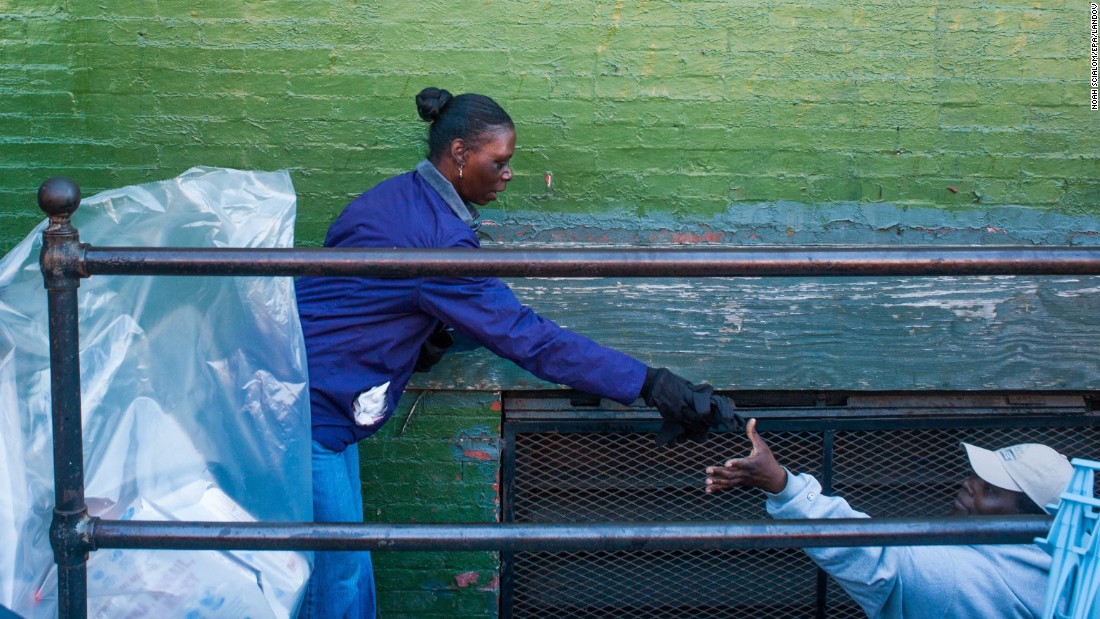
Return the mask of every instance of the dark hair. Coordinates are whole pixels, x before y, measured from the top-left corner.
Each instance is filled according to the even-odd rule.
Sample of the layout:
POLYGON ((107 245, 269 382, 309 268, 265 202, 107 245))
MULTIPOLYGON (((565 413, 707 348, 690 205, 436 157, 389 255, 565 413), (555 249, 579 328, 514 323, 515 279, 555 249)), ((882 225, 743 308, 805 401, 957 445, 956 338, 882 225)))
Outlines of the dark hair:
POLYGON ((511 118, 494 100, 487 96, 469 93, 453 96, 447 90, 431 87, 422 90, 415 98, 420 118, 431 124, 428 137, 429 159, 437 161, 449 150, 451 142, 455 139, 461 139, 475 146, 484 134, 493 132, 502 127, 514 128, 511 118))

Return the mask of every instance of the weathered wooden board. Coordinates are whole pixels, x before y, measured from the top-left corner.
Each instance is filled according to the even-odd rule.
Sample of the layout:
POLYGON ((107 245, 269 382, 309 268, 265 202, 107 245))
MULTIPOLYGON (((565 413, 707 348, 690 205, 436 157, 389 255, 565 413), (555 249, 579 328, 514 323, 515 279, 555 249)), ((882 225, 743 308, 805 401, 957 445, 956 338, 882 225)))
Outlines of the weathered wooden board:
MULTIPOLYGON (((834 389, 857 390, 950 389, 1100 389, 1100 364, 1094 346, 1100 331, 1100 277, 911 277, 887 278, 510 279, 519 298, 553 320, 657 366, 666 366, 692 379, 727 389, 834 389)), ((737 207, 709 218, 662 221, 607 215, 484 212, 486 246, 645 246, 664 245, 801 246, 822 245, 913 246, 974 245, 1094 245, 1100 242, 1100 219, 1087 214, 1070 215, 1010 205, 954 211, 877 203, 815 205, 764 203, 737 207)), ((452 354, 428 376, 418 375, 412 387, 520 388, 549 386, 511 364, 483 351, 452 354)))
MULTIPOLYGON (((1100 326, 1100 277, 1001 277, 609 279, 509 279, 520 299, 556 322, 637 357, 654 366, 666 366, 696 381, 707 381, 722 389, 1091 389, 1100 387, 1100 364, 1095 345, 1100 326)), ((502 389, 548 386, 519 368, 483 350, 452 353, 428 375, 419 375, 412 387, 502 389)))

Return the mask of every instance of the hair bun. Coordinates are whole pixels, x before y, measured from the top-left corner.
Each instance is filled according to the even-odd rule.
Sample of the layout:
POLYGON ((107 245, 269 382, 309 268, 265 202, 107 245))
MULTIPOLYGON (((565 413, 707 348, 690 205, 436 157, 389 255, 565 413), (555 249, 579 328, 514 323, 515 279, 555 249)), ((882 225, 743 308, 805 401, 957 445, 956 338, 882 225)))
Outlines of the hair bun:
POLYGON ((416 97, 416 101, 419 117, 426 122, 434 122, 440 115, 445 107, 453 98, 452 94, 446 90, 433 87, 429 87, 422 90, 416 97))

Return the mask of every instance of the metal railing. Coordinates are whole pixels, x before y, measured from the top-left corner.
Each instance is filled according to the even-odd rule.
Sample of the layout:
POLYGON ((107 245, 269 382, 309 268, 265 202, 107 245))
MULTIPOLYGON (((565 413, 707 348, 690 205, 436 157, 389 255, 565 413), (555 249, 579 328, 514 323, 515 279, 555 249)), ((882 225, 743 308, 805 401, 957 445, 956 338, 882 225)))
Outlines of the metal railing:
POLYGON ((495 551, 663 549, 732 549, 829 546, 1028 543, 1048 532, 1050 517, 812 520, 688 523, 559 525, 551 524, 366 524, 175 522, 115 521, 90 516, 85 502, 78 344, 77 291, 80 279, 98 275, 321 275, 412 277, 435 276, 607 276, 636 277, 1032 275, 1100 275, 1100 248, 1052 247, 833 248, 615 249, 502 249, 480 250, 98 248, 82 243, 70 220, 80 203, 79 187, 69 179, 55 176, 39 187, 38 202, 51 221, 43 234, 41 264, 48 300, 55 487, 55 509, 49 533, 58 569, 58 612, 61 617, 87 616, 87 560, 90 552, 105 548, 317 550, 486 550, 495 551))

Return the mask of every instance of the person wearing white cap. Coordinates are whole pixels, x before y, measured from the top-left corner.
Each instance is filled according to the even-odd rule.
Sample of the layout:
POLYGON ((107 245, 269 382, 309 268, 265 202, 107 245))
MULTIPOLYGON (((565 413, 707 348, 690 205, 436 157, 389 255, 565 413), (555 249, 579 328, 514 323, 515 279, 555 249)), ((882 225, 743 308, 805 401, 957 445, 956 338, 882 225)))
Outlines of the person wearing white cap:
POLYGON ((993 451, 962 443, 974 474, 965 482, 952 509, 952 515, 994 515, 1002 513, 1053 513, 1059 501, 1059 496, 1065 488, 1073 472, 1073 467, 1066 458, 1053 449, 1044 445, 1032 443, 1016 445, 993 451), (990 506, 975 507, 975 500, 987 502, 994 496, 1013 499, 1015 510, 1010 512, 990 511, 990 506), (975 495, 966 484, 984 484, 982 495, 975 495))
MULTIPOLYGON (((844 588, 870 617, 916 619, 989 619, 1041 617, 1051 557, 1034 544, 1009 545, 911 546, 808 548, 803 550, 844 588)), ((993 516, 1053 512, 1074 470, 1066 458, 1047 446, 1027 443, 992 451, 963 443, 973 473, 963 482, 949 513, 956 516, 971 515, 993 516)), ((761 488, 767 496, 766 510, 772 517, 782 519, 834 518, 868 518, 866 514, 853 509, 843 498, 821 495, 821 485, 811 474, 793 474, 780 465, 757 431, 755 418, 745 428, 753 449, 747 457, 731 459, 722 466, 707 467, 706 492, 711 493, 739 487, 761 488)))

